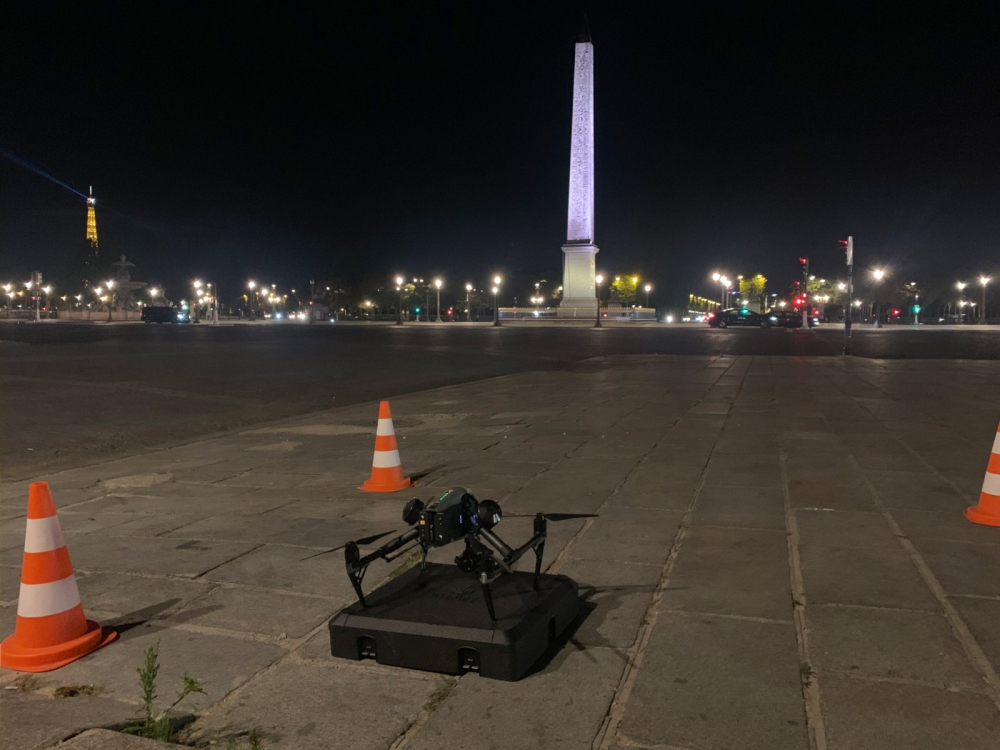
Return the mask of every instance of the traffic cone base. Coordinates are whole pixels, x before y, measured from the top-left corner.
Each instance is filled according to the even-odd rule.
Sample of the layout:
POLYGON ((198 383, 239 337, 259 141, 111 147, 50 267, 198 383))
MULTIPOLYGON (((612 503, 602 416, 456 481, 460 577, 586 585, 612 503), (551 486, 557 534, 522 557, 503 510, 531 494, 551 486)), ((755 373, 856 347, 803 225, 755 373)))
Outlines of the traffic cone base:
POLYGON ((404 476, 388 402, 380 402, 378 423, 371 475, 359 488, 364 491, 379 492, 395 492, 412 486, 412 481, 404 476))
POLYGON ((1000 427, 999 425, 988 464, 978 504, 968 508, 963 512, 969 520, 977 524, 1000 527, 1000 427))
POLYGON ((32 647, 20 643, 16 632, 26 626, 31 627, 31 623, 22 623, 21 619, 34 619, 18 617, 18 623, 15 633, 4 640, 0 646, 0 666, 17 671, 34 673, 52 671, 83 657, 115 640, 118 633, 112 630, 105 632, 101 625, 91 620, 85 620, 85 630, 82 635, 49 647, 32 647))
POLYGON ((30 485, 23 560, 15 632, 0 643, 0 666, 22 672, 44 672, 54 670, 80 658, 113 641, 118 634, 112 630, 104 631, 98 623, 86 619, 70 558, 47 483, 39 482, 30 485))

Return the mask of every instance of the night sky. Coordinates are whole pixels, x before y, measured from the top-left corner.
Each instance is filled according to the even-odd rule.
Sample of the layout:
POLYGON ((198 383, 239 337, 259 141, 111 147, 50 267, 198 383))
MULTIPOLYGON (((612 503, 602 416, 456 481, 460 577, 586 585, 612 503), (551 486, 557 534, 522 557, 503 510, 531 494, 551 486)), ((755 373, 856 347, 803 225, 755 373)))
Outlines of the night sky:
MULTIPOLYGON (((798 276, 798 255, 810 254, 817 274, 838 275, 844 267, 837 239, 854 234, 857 270, 887 263, 895 279, 948 282, 1000 267, 1000 3, 897 3, 513 2, 161 3, 6 2, 1 16, 0 146, 82 192, 94 185, 102 255, 109 261, 124 253, 139 266, 134 277, 177 289, 194 277, 217 279, 223 296, 250 278, 290 288, 314 278, 352 284, 365 275, 445 276, 452 290, 499 272, 511 279, 509 290, 527 298, 529 280, 560 278, 568 176, 573 44, 586 6, 595 48, 596 104, 596 227, 599 271, 638 272, 655 283, 663 305, 694 292, 714 296, 710 271, 768 275, 776 292, 798 276)), ((85 232, 84 199, 6 158, 0 162, 0 280, 26 278, 32 266, 59 280, 85 232)))

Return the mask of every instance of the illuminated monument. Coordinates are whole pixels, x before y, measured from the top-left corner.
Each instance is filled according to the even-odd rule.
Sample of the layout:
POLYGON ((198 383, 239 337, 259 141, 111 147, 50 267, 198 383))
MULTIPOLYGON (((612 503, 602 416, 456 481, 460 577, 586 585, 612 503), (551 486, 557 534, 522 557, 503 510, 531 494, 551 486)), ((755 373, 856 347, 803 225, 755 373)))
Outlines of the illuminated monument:
POLYGON ((91 185, 90 190, 90 195, 87 199, 87 230, 86 235, 87 239, 93 247, 96 255, 98 240, 96 218, 96 211, 95 206, 96 200, 93 196, 93 190, 91 185))
POLYGON ((98 241, 96 217, 96 200, 93 196, 92 186, 87 200, 87 207, 86 240, 82 242, 76 256, 75 264, 79 279, 85 288, 90 288, 100 276, 102 270, 99 262, 98 241))
POLYGON ((599 249, 594 243, 594 180, 593 47, 585 16, 582 30, 575 46, 575 60, 567 231, 566 243, 561 247, 564 254, 563 283, 563 297, 558 311, 561 317, 580 317, 596 314, 595 279, 595 257, 599 249))

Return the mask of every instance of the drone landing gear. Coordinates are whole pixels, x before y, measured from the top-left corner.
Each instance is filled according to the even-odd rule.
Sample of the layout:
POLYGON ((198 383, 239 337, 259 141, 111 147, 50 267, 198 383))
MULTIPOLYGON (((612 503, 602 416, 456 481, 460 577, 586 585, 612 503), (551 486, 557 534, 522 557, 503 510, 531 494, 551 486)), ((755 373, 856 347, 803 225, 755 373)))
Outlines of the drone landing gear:
POLYGON ((535 553, 535 567, 533 581, 533 586, 537 591, 547 530, 547 522, 542 514, 537 514, 534 519, 534 534, 526 543, 516 549, 510 547, 490 529, 482 529, 478 537, 470 536, 466 537, 466 551, 455 560, 460 569, 478 573, 484 597, 491 620, 497 621, 492 594, 493 586, 502 573, 513 573, 512 567, 529 549, 535 553), (500 560, 494 556, 494 551, 500 555, 500 560), (491 546, 487 547, 481 540, 484 540, 491 546))

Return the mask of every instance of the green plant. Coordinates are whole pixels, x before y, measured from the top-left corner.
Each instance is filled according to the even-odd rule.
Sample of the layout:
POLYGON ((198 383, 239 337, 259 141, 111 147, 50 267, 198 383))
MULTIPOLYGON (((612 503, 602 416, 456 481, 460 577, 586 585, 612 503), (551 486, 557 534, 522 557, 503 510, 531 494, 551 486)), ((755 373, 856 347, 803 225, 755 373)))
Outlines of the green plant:
POLYGON ((145 665, 137 669, 140 686, 142 690, 144 719, 142 723, 125 729, 125 732, 147 738, 163 741, 170 741, 173 734, 173 728, 168 714, 192 693, 205 693, 202 684, 185 672, 182 679, 182 687, 173 703, 157 713, 155 705, 156 694, 156 681, 159 670, 158 656, 159 642, 145 650, 145 665))

